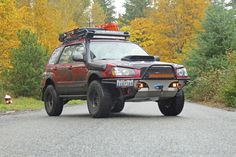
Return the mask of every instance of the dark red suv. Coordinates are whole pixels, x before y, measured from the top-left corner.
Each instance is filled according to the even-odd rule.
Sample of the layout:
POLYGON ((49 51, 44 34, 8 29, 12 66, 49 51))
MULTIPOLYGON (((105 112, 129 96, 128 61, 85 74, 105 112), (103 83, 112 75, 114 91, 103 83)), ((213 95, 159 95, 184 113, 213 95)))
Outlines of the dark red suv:
POLYGON ((59 116, 63 109, 63 105, 73 99, 80 99, 87 100, 88 110, 92 117, 108 117, 111 112, 121 112, 126 101, 154 101, 158 102, 160 110, 165 116, 176 116, 182 111, 184 104, 184 93, 182 89, 189 78, 186 69, 181 65, 174 64, 170 63, 160 62, 159 57, 151 56, 136 44, 128 41, 127 38, 130 36, 128 32, 110 31, 100 28, 85 28, 74 30, 60 35, 59 40, 64 44, 55 49, 46 67, 41 83, 42 93, 46 111, 49 116, 59 116))

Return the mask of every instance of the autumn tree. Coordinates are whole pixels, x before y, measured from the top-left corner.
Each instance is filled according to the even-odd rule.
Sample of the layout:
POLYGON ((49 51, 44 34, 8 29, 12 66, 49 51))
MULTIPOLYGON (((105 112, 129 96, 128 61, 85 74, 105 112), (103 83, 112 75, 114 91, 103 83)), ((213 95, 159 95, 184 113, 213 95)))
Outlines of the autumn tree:
POLYGON ((62 24, 63 27, 62 30, 65 30, 75 26, 76 25, 77 27, 81 23, 86 22, 81 20, 83 14, 85 10, 89 5, 90 4, 90 0, 49 0, 49 4, 53 6, 59 11, 60 11, 60 20, 62 24))
POLYGON ((93 27, 97 25, 102 24, 105 22, 106 16, 106 15, 101 6, 98 2, 94 1, 96 2, 90 4, 90 5, 84 12, 82 18, 81 16, 81 21, 84 21, 80 24, 85 27, 90 26, 88 27, 93 27))
POLYGON ((65 31, 70 30, 74 28, 79 27, 78 24, 77 17, 78 19, 78 14, 82 14, 89 3, 89 0, 57 0, 59 1, 51 0, 25 0, 21 1, 19 0, 18 3, 18 7, 19 7, 25 10, 23 17, 25 27, 29 28, 30 29, 37 34, 41 43, 47 48, 51 51, 56 46, 58 45, 58 34, 65 31))
POLYGON ((95 2, 93 5, 91 12, 93 22, 95 25, 102 24, 105 22, 106 16, 106 15, 101 6, 99 3, 95 2))
POLYGON ((113 4, 113 1, 115 0, 94 0, 94 2, 97 2, 102 8, 106 16, 105 22, 110 22, 115 21, 115 16, 114 18, 115 10, 114 10, 115 8, 113 4))
POLYGON ((145 11, 149 8, 151 4, 150 0, 126 0, 125 5, 124 3, 124 7, 126 11, 124 15, 123 16, 123 22, 126 24, 128 24, 128 22, 136 18, 143 17, 145 17, 145 11))
POLYGON ((138 44, 144 48, 145 50, 151 54, 157 54, 155 50, 154 52, 152 48, 153 47, 155 39, 156 36, 154 32, 155 32, 155 26, 154 22, 149 19, 145 18, 136 18, 136 19, 131 21, 129 25, 122 28, 122 31, 126 31, 130 32, 131 35, 130 40, 138 44))
POLYGON ((10 55, 10 51, 12 48, 16 48, 18 45, 18 41, 16 33, 18 29, 22 27, 20 12, 21 11, 16 8, 16 2, 13 0, 4 0, 0 1, 0 29, 1 27, 0 34, 0 73, 5 69, 10 67, 10 63, 9 59, 10 55))
POLYGON ((178 58, 182 58, 183 54, 187 52, 194 46, 195 42, 194 38, 197 30, 201 29, 201 21, 205 15, 205 10, 208 6, 208 2, 204 0, 187 1, 185 0, 159 0, 156 6, 157 9, 151 13, 151 17, 156 24, 158 34, 156 43, 157 49, 170 59, 176 62, 182 62, 178 58))

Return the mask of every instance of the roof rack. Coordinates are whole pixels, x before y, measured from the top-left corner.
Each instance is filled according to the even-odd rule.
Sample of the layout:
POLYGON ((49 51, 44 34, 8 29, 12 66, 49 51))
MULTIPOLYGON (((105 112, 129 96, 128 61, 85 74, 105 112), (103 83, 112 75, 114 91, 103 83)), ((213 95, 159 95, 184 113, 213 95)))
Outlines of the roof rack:
POLYGON ((88 39, 94 38, 98 38, 121 39, 126 40, 129 36, 130 38, 130 34, 127 32, 112 31, 103 29, 103 28, 80 28, 67 32, 64 33, 59 35, 59 41, 64 43, 72 41, 77 40, 84 38, 90 38, 88 39))

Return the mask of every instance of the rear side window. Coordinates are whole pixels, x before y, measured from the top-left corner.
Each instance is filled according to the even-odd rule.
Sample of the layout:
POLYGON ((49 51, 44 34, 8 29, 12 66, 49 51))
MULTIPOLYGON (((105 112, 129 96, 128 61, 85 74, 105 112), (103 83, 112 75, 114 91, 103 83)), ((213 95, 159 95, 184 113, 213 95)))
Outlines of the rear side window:
POLYGON ((58 47, 60 48, 55 49, 52 55, 51 54, 51 58, 49 60, 48 64, 57 64, 58 60, 60 56, 60 54, 63 48, 62 47, 58 47))

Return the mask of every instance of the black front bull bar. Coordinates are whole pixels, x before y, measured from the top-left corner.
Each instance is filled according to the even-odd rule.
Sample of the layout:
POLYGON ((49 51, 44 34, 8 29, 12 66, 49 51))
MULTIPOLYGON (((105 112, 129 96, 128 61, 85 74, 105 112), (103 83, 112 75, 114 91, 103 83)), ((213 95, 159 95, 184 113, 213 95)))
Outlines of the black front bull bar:
POLYGON ((142 74, 143 75, 139 78, 114 78, 102 79, 102 83, 107 84, 112 84, 116 85, 116 81, 119 80, 182 80, 186 82, 186 84, 189 79, 190 78, 177 78, 176 75, 176 71, 173 65, 167 64, 155 64, 153 65, 152 65, 146 68, 142 74), (148 72, 154 67, 171 67, 173 71, 174 77, 170 78, 171 77, 165 78, 151 78, 147 77, 148 72))

